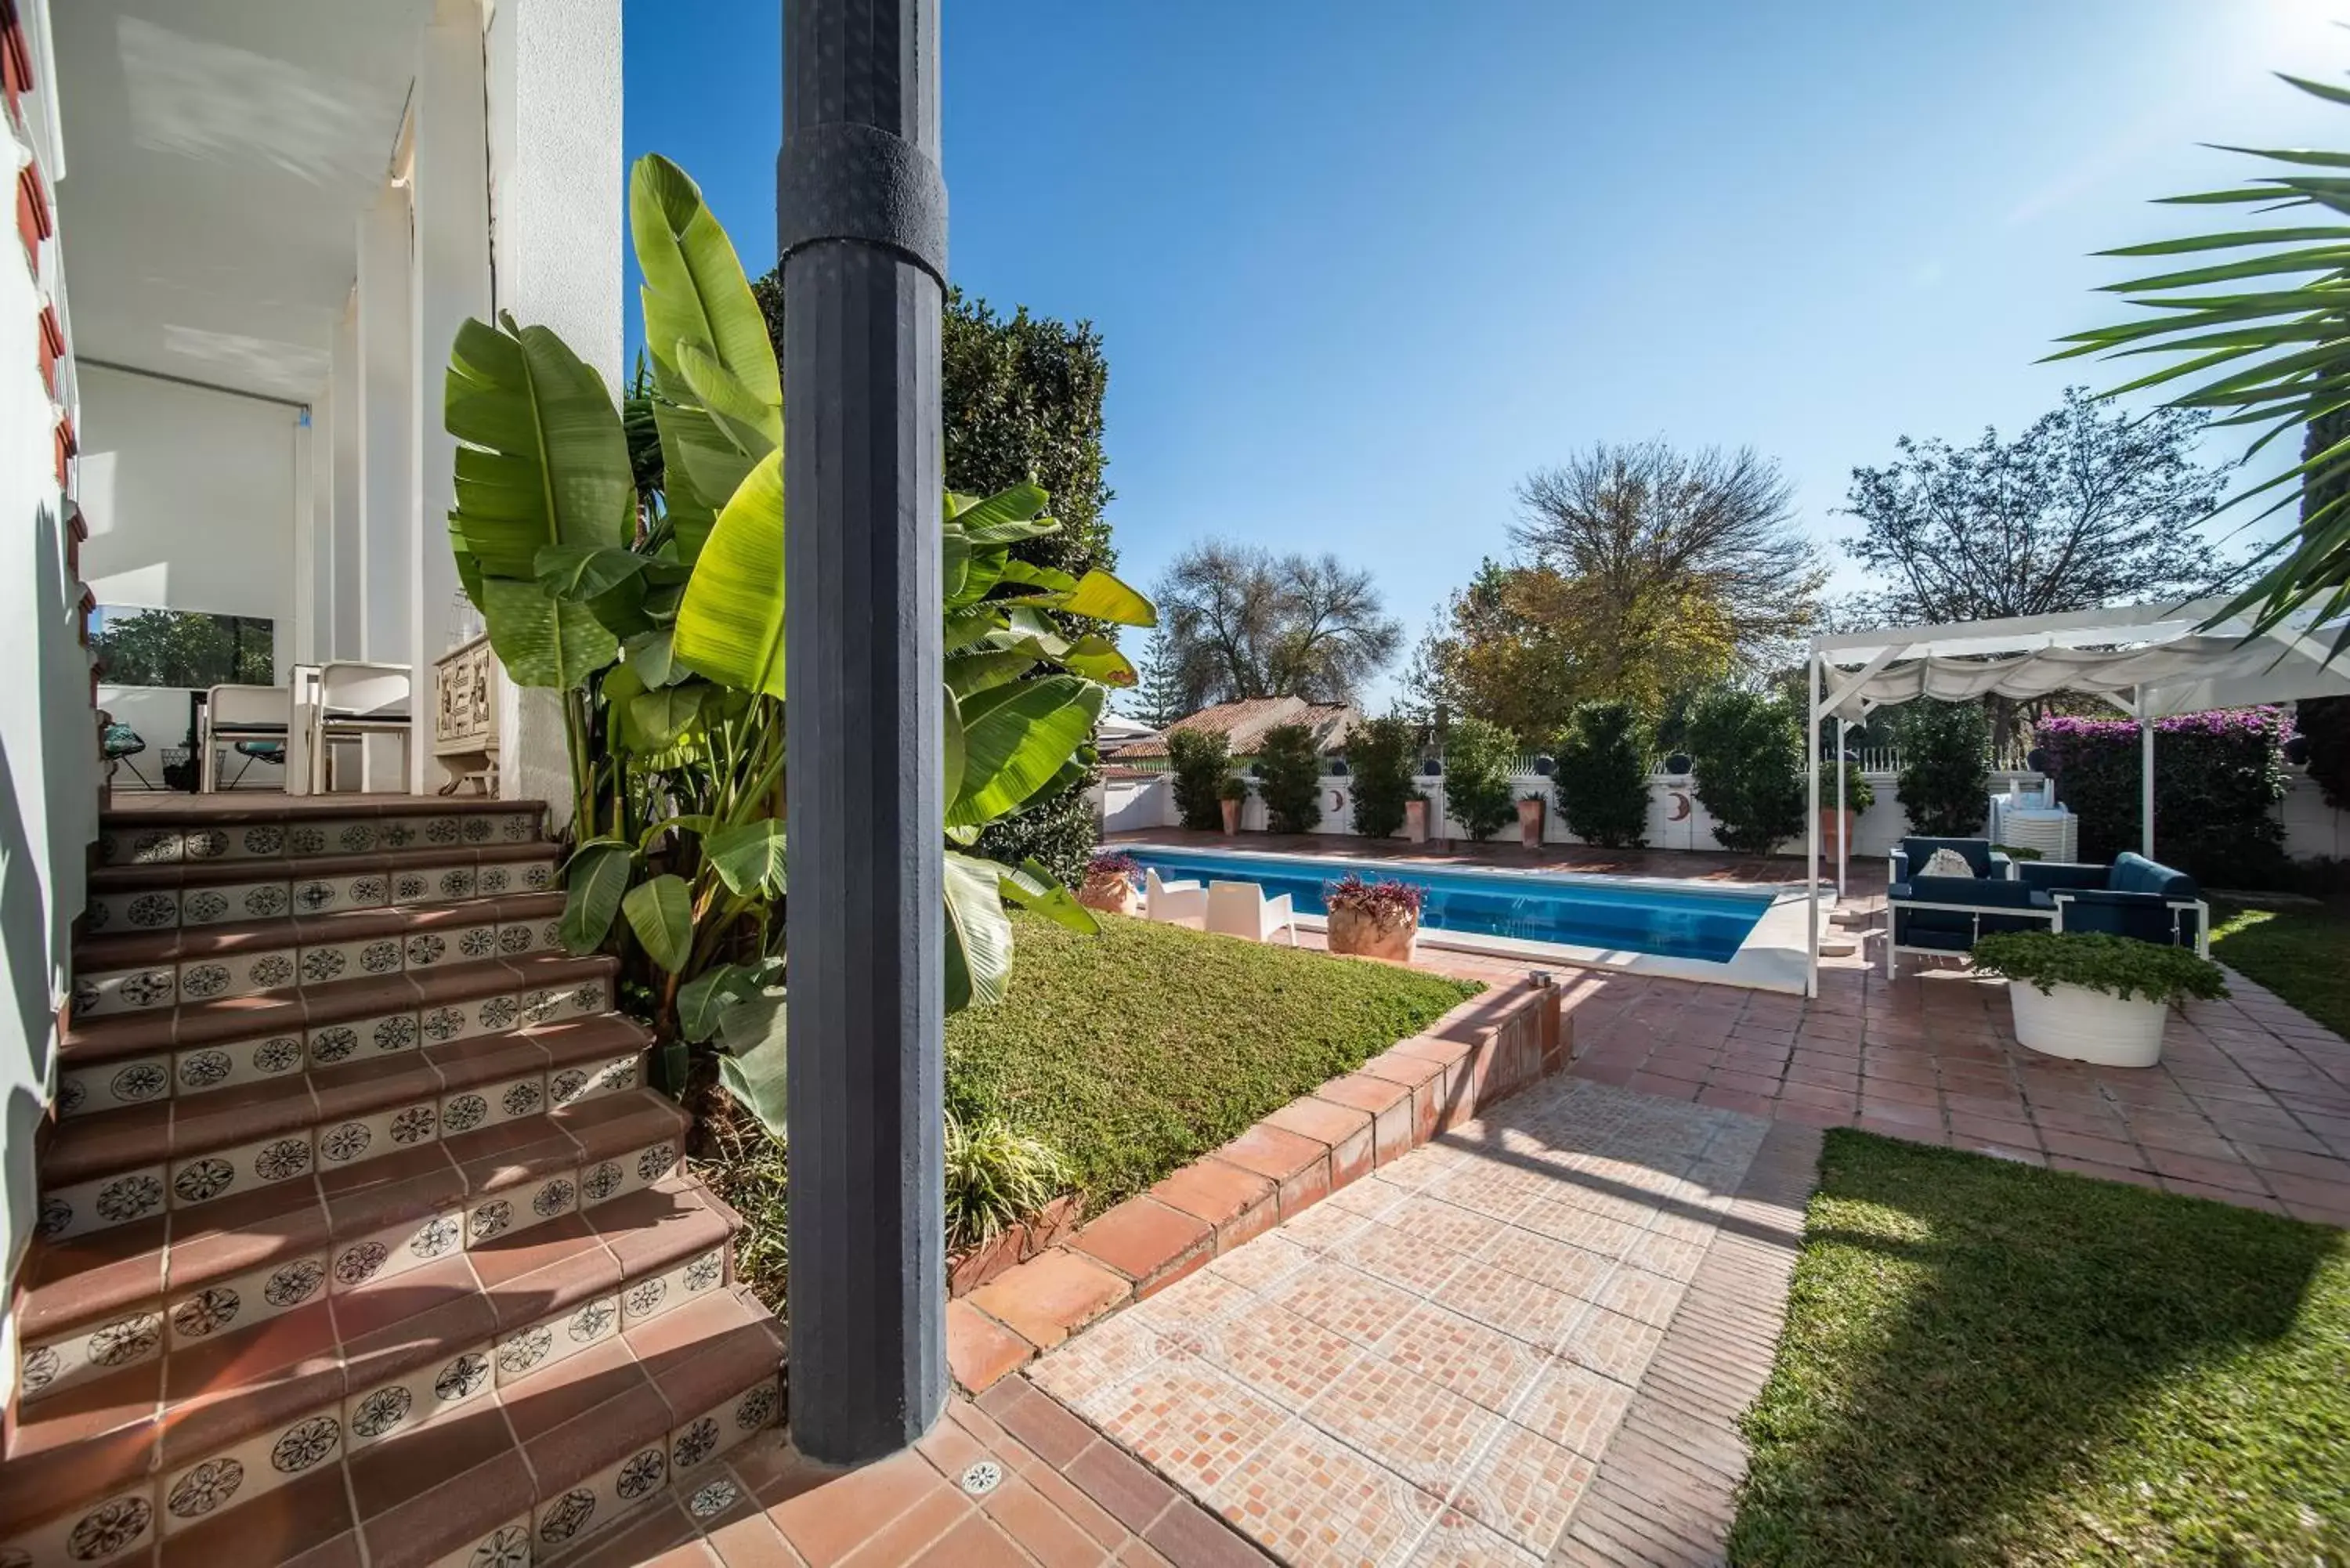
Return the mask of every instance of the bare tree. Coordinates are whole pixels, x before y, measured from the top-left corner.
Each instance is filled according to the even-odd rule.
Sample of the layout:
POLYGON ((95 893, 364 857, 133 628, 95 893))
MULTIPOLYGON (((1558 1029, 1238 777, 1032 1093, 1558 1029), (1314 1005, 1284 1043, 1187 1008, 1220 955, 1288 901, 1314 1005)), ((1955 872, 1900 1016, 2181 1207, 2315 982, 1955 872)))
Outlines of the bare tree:
POLYGON ((1393 659, 1402 640, 1401 623, 1388 615, 1369 572, 1346 566, 1335 555, 1276 556, 1260 548, 1211 539, 1175 560, 1155 589, 1167 654, 1187 709, 1248 698, 1294 695, 1316 702, 1350 701, 1367 681, 1393 659))
POLYGON ((1792 486, 1774 462, 1748 449, 1685 452, 1654 440, 1634 444, 1598 443, 1560 467, 1537 471, 1518 486, 1523 516, 1513 535, 1534 566, 1549 569, 1576 587, 1581 614, 1605 621, 1585 629, 1617 649, 1639 650, 1682 633, 1722 639, 1734 663, 1755 667, 1783 657, 1786 644, 1814 629, 1827 574, 1817 551, 1797 525, 1792 486))

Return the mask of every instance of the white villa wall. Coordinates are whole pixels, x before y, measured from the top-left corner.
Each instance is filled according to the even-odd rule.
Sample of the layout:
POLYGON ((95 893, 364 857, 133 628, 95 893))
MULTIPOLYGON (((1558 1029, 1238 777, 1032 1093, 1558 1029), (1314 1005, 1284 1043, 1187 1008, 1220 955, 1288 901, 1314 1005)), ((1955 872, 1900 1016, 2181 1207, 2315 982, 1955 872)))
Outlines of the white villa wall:
MULTIPOLYGON (((10 679, 0 682, 0 944, 5 944, 7 1004, 0 1012, 0 1262, 13 1279, 36 1220, 36 1134, 50 1101, 57 1043, 57 1014, 65 996, 71 919, 84 905, 86 857, 97 823, 95 737, 88 701, 89 661, 79 639, 79 595, 67 566, 67 536, 51 434, 59 412, 73 410, 77 393, 70 364, 64 366, 57 401, 38 373, 37 319, 45 302, 53 306, 71 334, 56 238, 43 244, 39 279, 27 270, 13 243, 0 264, 0 515, 7 519, 5 555, 0 555, 0 622, 14 657, 10 679)), ((29 146, 0 137, 16 156, 10 171, 31 161, 51 182, 61 174, 45 0, 18 0, 18 14, 35 45, 36 88, 23 99, 29 146)), ((12 1401, 17 1363, 13 1316, 0 1295, 0 1407, 12 1401)))

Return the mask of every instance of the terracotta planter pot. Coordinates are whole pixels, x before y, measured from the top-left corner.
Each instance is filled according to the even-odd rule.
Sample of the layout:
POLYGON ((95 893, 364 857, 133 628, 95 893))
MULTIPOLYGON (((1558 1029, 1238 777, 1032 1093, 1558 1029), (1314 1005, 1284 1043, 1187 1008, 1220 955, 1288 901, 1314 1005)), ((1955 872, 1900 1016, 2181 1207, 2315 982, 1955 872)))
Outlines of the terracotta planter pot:
POLYGON ((1239 830, 1243 802, 1232 799, 1224 799, 1220 802, 1222 818, 1222 830, 1225 836, 1236 836, 1239 830))
POLYGON ((1131 914, 1136 912, 1139 898, 1139 891, 1127 877, 1122 876, 1088 877, 1081 886, 1076 894, 1079 904, 1097 911, 1119 914, 1131 914))
POLYGON ((1823 809, 1820 814, 1820 838, 1823 858, 1832 863, 1835 857, 1839 830, 1845 836, 1847 859, 1854 852, 1851 847, 1859 813, 1849 810, 1823 809))
POLYGON ((1408 841, 1416 844, 1425 843, 1428 839, 1428 815, 1429 803, 1424 800, 1413 800, 1406 803, 1405 834, 1408 841))
POLYGON ((1545 802, 1541 799, 1522 799, 1516 803, 1522 846, 1528 848, 1539 847, 1543 841, 1543 835, 1545 802))
POLYGON ((1326 934, 1331 952, 1368 957, 1407 963, 1412 956, 1419 925, 1417 917, 1381 924, 1371 914, 1342 905, 1328 910, 1326 934))

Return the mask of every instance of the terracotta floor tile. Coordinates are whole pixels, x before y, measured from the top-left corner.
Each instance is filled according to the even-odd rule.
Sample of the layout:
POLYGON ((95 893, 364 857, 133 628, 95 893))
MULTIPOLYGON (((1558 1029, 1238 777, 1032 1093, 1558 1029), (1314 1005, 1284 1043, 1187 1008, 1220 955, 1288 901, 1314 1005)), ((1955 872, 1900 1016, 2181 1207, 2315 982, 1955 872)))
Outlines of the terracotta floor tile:
POLYGON ((767 1515, 775 1527, 813 1568, 832 1568, 896 1518, 945 1486, 935 1471, 910 1449, 871 1465, 843 1472, 771 1507, 767 1515))
POLYGON ((1083 1325, 1128 1297, 1130 1286, 1119 1276, 1075 1254, 1054 1249, 1010 1271, 972 1293, 972 1303, 1043 1348, 1059 1344, 1073 1328, 1083 1325))

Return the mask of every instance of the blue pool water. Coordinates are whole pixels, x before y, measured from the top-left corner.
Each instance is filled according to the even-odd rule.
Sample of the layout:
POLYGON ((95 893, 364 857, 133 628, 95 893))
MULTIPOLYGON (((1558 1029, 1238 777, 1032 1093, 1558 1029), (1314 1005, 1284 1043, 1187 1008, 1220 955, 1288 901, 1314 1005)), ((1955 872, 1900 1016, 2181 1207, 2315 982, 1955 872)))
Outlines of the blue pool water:
POLYGON ((1731 958, 1775 897, 1770 889, 1645 882, 1578 874, 1464 868, 1291 855, 1231 853, 1118 844, 1115 846, 1165 879, 1248 881, 1261 885, 1267 898, 1288 893, 1299 913, 1326 914, 1325 886, 1347 875, 1412 883, 1423 888, 1422 927, 1722 962, 1731 958))

